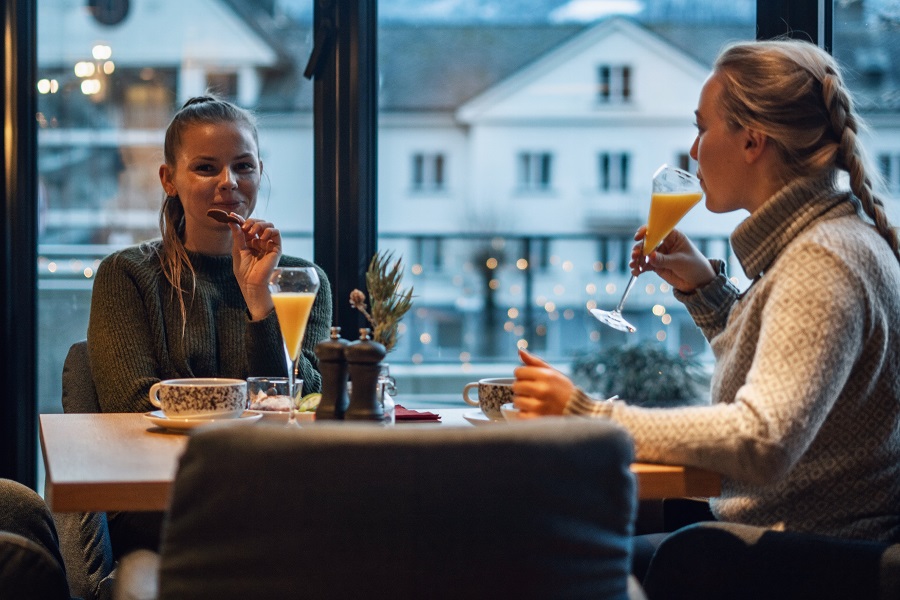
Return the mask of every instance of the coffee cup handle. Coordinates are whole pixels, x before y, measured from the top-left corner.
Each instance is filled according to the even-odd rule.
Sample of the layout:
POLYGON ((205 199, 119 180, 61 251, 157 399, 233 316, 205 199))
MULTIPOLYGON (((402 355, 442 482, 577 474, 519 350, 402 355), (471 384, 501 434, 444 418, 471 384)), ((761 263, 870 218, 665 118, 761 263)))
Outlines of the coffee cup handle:
POLYGON ((162 384, 158 382, 152 385, 149 391, 149 399, 152 404, 157 407, 161 409, 161 402, 158 397, 158 392, 162 384))
POLYGON ((477 388, 478 384, 477 382, 473 382, 465 385, 463 392, 463 398, 465 402, 472 406, 480 406, 479 402, 477 399, 473 401, 469 396, 469 390, 473 388, 477 388))

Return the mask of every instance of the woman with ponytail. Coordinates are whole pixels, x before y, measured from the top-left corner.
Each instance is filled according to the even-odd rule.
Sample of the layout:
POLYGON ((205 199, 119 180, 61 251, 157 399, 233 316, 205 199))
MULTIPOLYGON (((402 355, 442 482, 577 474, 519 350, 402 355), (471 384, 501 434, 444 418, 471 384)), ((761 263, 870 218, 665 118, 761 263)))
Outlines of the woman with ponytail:
POLYGON ((804 41, 779 40, 737 43, 723 50, 702 90, 696 115, 698 133, 691 150, 705 194, 706 207, 715 213, 744 209, 750 214, 731 235, 733 249, 751 285, 740 291, 727 279, 722 261, 706 259, 683 234, 675 230, 645 264, 636 245, 631 266, 634 273, 650 269, 669 282, 709 341, 717 361, 711 384, 711 405, 682 408, 637 408, 620 401, 597 401, 575 387, 569 379, 533 355, 523 352, 514 387, 516 405, 525 416, 561 414, 607 417, 619 422, 633 435, 637 460, 692 465, 723 474, 721 495, 709 502, 715 519, 774 529, 878 541, 900 541, 900 268, 897 233, 888 220, 858 137, 862 127, 835 60, 817 47, 804 41))
MULTIPOLYGON (((253 218, 263 168, 254 118, 249 112, 209 94, 189 99, 173 118, 165 134, 164 161, 158 171, 164 194, 160 215, 161 239, 116 252, 103 260, 95 276, 87 339, 92 373, 102 412, 143 412, 155 410, 147 395, 152 384, 165 378, 218 377, 245 379, 249 376, 286 376, 287 366, 283 344, 267 281, 277 266, 313 266, 308 260, 282 255, 281 233, 272 223, 253 218), (221 223, 206 214, 212 208, 231 214, 235 222, 221 223)), ((328 336, 333 309, 329 281, 319 268, 320 288, 309 319, 300 362, 300 373, 305 393, 318 392, 321 382, 313 347, 328 336)), ((159 513, 118 514, 110 516, 110 531, 116 555, 136 546, 154 548, 158 542, 159 513)))

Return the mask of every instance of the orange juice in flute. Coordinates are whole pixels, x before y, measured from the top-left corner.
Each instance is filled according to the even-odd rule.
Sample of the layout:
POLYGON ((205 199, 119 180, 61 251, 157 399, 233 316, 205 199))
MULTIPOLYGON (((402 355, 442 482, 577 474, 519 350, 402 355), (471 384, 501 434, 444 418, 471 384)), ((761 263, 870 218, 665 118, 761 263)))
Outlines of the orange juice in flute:
MULTIPOLYGON (((699 202, 703 195, 698 179, 688 172, 663 164, 654 175, 650 209, 642 252, 645 257, 655 250, 689 210, 699 202)), ((591 313, 600 321, 616 329, 630 333, 636 331, 635 327, 622 317, 622 310, 626 299, 636 280, 636 276, 632 275, 616 308, 610 312, 591 308, 591 313)))
POLYGON ((688 211, 699 202, 702 197, 702 191, 675 193, 652 193, 651 204, 648 218, 646 234, 643 243, 643 255, 647 256, 655 249, 676 226, 688 211))
POLYGON ((299 356, 306 328, 313 303, 316 297, 314 293, 288 292, 278 292, 271 295, 273 301, 287 352, 292 361, 296 361, 299 356))
POLYGON ((319 287, 319 278, 314 267, 286 267, 276 269, 270 279, 269 287, 282 335, 288 360, 289 376, 289 393, 291 397, 288 425, 296 425, 295 412, 298 395, 302 395, 302 390, 297 389, 297 376, 303 340, 310 313, 319 287))

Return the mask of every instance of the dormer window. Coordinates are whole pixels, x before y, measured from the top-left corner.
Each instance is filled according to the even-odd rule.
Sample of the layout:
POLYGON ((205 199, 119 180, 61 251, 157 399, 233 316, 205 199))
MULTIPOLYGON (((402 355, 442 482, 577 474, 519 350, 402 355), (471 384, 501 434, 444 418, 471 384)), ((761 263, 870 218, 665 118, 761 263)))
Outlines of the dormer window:
POLYGON ((626 65, 600 65, 597 69, 597 99, 600 104, 610 104, 627 103, 631 101, 632 91, 631 85, 632 79, 632 70, 630 66, 626 65))

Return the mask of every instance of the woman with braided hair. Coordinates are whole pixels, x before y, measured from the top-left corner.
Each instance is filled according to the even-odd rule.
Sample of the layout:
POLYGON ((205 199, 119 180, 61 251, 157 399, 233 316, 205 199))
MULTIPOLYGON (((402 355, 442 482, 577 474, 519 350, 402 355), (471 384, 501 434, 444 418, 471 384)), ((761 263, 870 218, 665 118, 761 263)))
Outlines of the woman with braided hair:
POLYGON ((652 270, 671 284, 710 343, 716 359, 709 406, 643 408, 590 398, 550 365, 523 350, 514 386, 515 404, 525 416, 560 414, 606 417, 621 423, 633 435, 637 460, 693 465, 723 474, 721 495, 709 501, 713 516, 719 520, 774 529, 878 541, 900 541, 900 263, 897 234, 887 219, 858 137, 861 125, 835 60, 814 45, 802 41, 778 40, 736 43, 723 50, 701 92, 696 118, 698 133, 691 150, 705 194, 706 208, 717 213, 744 209, 751 214, 731 234, 732 247, 751 284, 741 292, 727 279, 722 261, 706 259, 683 234, 675 230, 644 264, 637 245, 632 253, 632 271, 652 270))

